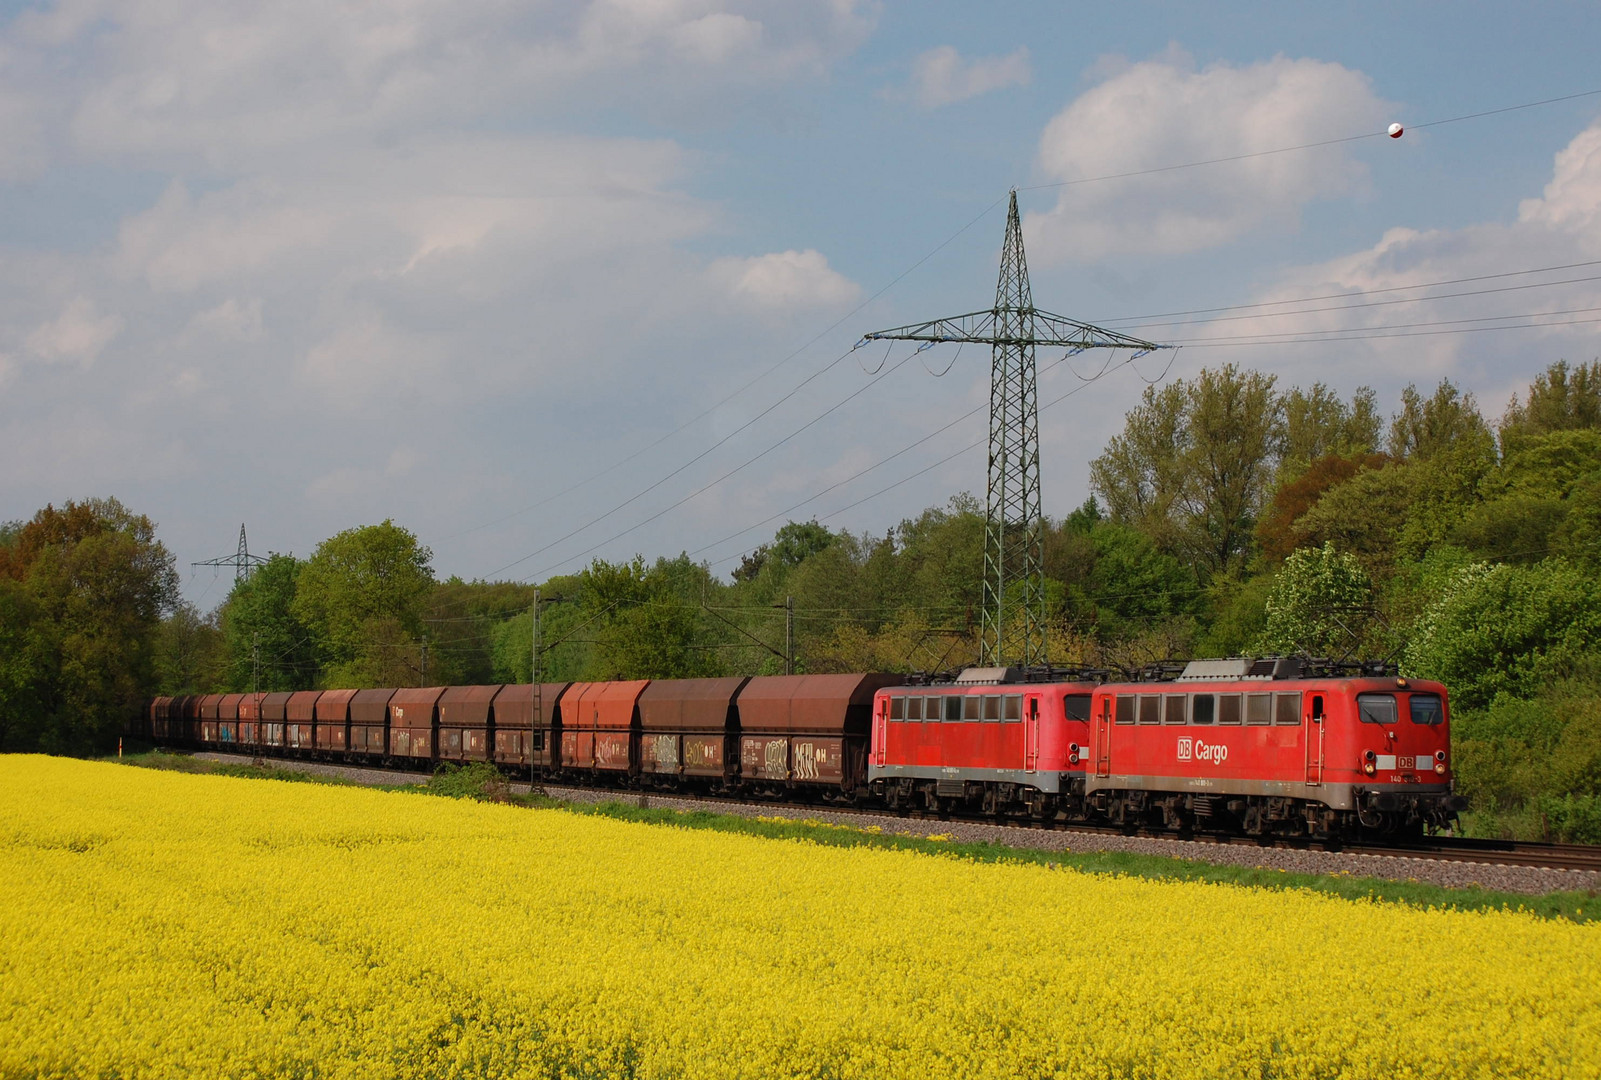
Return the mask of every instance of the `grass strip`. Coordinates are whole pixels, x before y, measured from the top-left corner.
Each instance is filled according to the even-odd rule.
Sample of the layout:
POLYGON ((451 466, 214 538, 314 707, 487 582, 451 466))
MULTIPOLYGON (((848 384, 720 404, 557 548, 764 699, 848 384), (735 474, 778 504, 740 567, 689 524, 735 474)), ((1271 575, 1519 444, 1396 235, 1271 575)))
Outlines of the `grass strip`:
POLYGON ((111 760, 135 766, 204 774, 378 788, 382 790, 500 802, 523 807, 555 809, 648 825, 727 832, 837 847, 865 846, 988 863, 1011 863, 1070 869, 1083 873, 1319 892, 1354 901, 1398 903, 1420 908, 1444 908, 1469 911, 1523 911, 1542 917, 1589 923, 1601 910, 1601 895, 1593 890, 1560 891, 1537 895, 1486 890, 1478 887, 1448 888, 1410 879, 1396 880, 1343 873, 1309 874, 1139 853, 1049 850, 890 833, 877 826, 862 827, 805 819, 646 807, 618 799, 596 803, 561 800, 540 793, 510 795, 504 776, 488 765, 442 765, 424 785, 380 785, 268 766, 224 763, 158 751, 111 760))

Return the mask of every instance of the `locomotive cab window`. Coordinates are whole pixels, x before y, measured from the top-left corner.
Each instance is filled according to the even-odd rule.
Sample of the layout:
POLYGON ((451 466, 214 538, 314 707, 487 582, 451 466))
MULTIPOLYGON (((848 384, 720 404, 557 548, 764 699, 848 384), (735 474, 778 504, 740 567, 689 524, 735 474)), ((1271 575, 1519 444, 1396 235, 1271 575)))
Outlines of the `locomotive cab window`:
POLYGON ((1192 699, 1192 723, 1197 724, 1212 724, 1214 720, 1215 700, 1214 695, 1208 694, 1195 694, 1192 699))
POLYGON ((1142 695, 1139 699, 1139 723, 1143 725, 1154 725, 1161 723, 1161 697, 1157 695, 1142 695))
POLYGON ((1222 694, 1218 696, 1217 719, 1219 724, 1238 725, 1242 722, 1241 694, 1222 694))
POLYGON ((1122 725, 1130 725, 1135 723, 1136 698, 1129 695, 1117 695, 1116 702, 1115 723, 1122 725))
POLYGON ((944 698, 944 720, 949 721, 962 721, 963 714, 964 697, 955 695, 944 698))
POLYGON ((980 697, 971 695, 964 698, 962 719, 966 721, 976 721, 980 719, 982 702, 980 697))
POLYGON ((1275 699, 1275 718, 1277 723, 1284 726, 1297 725, 1301 723, 1301 708, 1302 694, 1298 692, 1285 693, 1281 692, 1274 695, 1275 699))
POLYGON ((1181 725, 1185 723, 1187 695, 1175 694, 1165 696, 1164 703, 1164 723, 1171 725, 1181 725))
POLYGON ((1271 723, 1272 695, 1268 693, 1251 693, 1246 696, 1246 723, 1250 725, 1266 725, 1271 723))
POLYGON ((1003 699, 1003 721, 1021 721, 1022 695, 1006 695, 1003 699))
POLYGON ((1069 694, 1064 697, 1064 715, 1066 720, 1083 721, 1088 721, 1091 716, 1092 695, 1086 694, 1069 694))
POLYGON ((1364 723, 1384 725, 1396 723, 1397 718, 1397 703, 1393 694, 1358 694, 1357 700, 1360 720, 1364 723))
POLYGON ((889 719, 898 721, 904 720, 906 716, 906 698, 897 696, 890 699, 890 708, 889 719))
POLYGON ((1425 725, 1437 725, 1443 722, 1444 717, 1442 702, 1439 696, 1434 694, 1419 694, 1415 693, 1410 695, 1409 704, 1410 719, 1414 724, 1425 725))

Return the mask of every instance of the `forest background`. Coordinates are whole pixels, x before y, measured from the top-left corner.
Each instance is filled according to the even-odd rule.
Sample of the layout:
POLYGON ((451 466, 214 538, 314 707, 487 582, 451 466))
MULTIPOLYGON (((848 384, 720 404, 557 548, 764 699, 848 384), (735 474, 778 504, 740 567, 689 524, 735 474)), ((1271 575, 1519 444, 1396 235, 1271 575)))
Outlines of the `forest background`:
MULTIPOLYGON (((1394 660, 1406 675, 1442 679, 1452 691, 1454 767, 1474 834, 1601 841, 1601 364, 1555 363, 1492 422, 1448 380, 1427 395, 1410 386, 1388 414, 1365 388, 1344 400, 1324 386, 1282 389, 1271 375, 1227 366, 1150 388, 1091 468, 1093 494, 1075 512, 1044 526, 1051 662, 1130 671, 1153 661, 1200 656, 1288 654, 1394 660)), ((109 498, 41 509, 30 521, 0 525, 0 750, 101 751, 148 694, 529 681, 532 664, 532 584, 436 579, 430 550, 393 521, 348 530, 326 540, 306 559, 275 553, 210 613, 181 600, 176 566, 147 519, 109 498)), ((982 587, 983 505, 966 493, 878 535, 831 531, 816 522, 789 522, 724 580, 686 556, 605 563, 540 583, 541 677, 548 680, 687 677, 803 671, 949 671, 975 661, 982 587)))

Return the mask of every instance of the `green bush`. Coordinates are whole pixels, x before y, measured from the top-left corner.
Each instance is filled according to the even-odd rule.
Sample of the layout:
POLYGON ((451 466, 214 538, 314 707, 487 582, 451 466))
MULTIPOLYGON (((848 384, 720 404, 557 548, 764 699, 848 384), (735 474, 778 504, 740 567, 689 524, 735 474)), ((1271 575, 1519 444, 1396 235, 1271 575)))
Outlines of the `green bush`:
POLYGON ((506 779, 494 765, 484 762, 473 762, 460 765, 448 763, 441 764, 427 783, 425 789, 428 793, 447 797, 494 801, 505 801, 510 793, 506 779))
POLYGON ((1564 559, 1552 558, 1529 566, 1473 564, 1454 573, 1435 601, 1416 622, 1404 655, 1403 671, 1410 676, 1435 679, 1449 684, 1459 706, 1484 707, 1502 693, 1525 699, 1534 697, 1545 683, 1571 675, 1583 665, 1601 636, 1601 589, 1594 577, 1564 559))

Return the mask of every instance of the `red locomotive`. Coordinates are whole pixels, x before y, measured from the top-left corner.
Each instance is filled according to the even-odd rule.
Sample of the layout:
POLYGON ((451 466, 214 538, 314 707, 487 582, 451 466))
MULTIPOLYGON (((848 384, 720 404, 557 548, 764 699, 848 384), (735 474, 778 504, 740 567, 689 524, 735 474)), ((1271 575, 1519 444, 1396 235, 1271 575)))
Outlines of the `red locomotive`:
POLYGON ((1400 678, 1380 668, 1318 665, 1292 659, 1198 661, 1141 681, 1030 676, 1016 669, 970 669, 950 681, 907 683, 898 676, 867 674, 550 684, 427 688, 157 698, 150 706, 138 732, 165 744, 412 767, 479 760, 557 781, 967 813, 1042 821, 1084 821, 1258 835, 1398 834, 1449 826, 1464 803, 1451 792, 1447 695, 1441 684, 1400 678))

